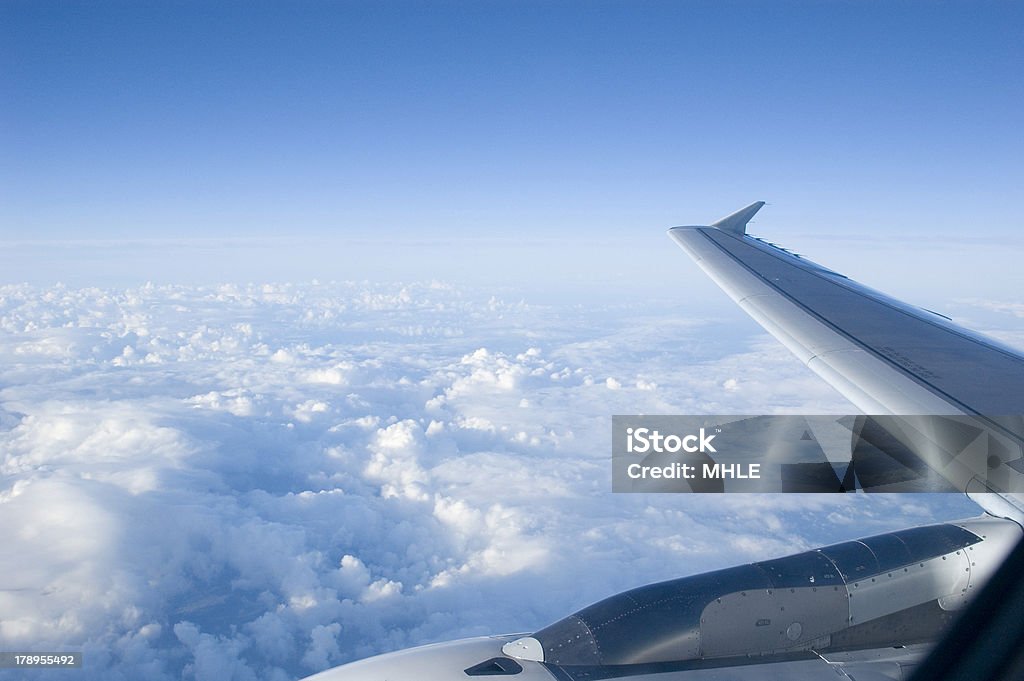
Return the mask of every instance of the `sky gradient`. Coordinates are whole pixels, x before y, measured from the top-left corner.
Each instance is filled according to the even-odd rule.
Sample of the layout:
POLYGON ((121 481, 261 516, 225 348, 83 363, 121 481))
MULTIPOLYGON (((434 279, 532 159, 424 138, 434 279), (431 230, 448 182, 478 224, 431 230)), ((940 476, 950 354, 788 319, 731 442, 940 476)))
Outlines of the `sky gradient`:
POLYGON ((961 233, 966 228, 1009 234, 1016 217, 1010 200, 1021 185, 1021 65, 1024 61, 1024 9, 1019 3, 856 3, 852 2, 714 3, 623 2, 525 2, 92 3, 5 2, 0 10, 0 147, 0 239, 9 240, 234 236, 560 236, 637 234, 695 220, 711 220, 757 198, 772 201, 777 223, 805 229, 961 233))

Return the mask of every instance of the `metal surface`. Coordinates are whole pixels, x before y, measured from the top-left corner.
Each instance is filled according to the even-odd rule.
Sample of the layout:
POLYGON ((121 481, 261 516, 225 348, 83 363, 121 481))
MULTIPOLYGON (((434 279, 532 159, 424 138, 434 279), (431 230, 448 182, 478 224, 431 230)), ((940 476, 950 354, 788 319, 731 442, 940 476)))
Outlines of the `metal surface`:
POLYGON ((830 634, 847 626, 847 592, 845 587, 829 586, 761 590, 728 594, 709 603, 701 616, 701 652, 704 657, 720 657, 748 654, 752 651, 769 654, 798 649, 807 649, 827 638, 830 634))
POLYGON ((890 432, 901 444, 960 491, 967 491, 979 478, 990 491, 1024 493, 1024 373, 1024 357, 1019 351, 960 327, 934 313, 898 301, 803 258, 738 231, 727 231, 712 226, 674 227, 668 233, 727 294, 802 361, 867 414, 898 415, 906 419, 890 432), (987 434, 972 441, 961 441, 936 415, 970 415, 987 434), (929 415, 916 422, 908 415, 929 415))
POLYGON ((981 519, 902 530, 781 558, 640 587, 602 600, 531 635, 543 650, 543 661, 558 666, 636 665, 742 655, 772 655, 811 648, 822 651, 831 647, 830 635, 931 602, 950 610, 960 606, 969 588, 975 547, 985 543, 977 531, 991 537, 983 562, 995 563, 1019 533, 1019 527, 1010 521, 981 519))
POLYGON ((450 681, 470 678, 465 670, 475 668, 476 672, 472 678, 484 680, 493 677, 513 679, 517 681, 552 681, 553 674, 543 665, 533 661, 516 660, 513 664, 481 665, 502 656, 501 647, 517 636, 496 636, 465 639, 408 649, 373 657, 337 667, 309 677, 307 681, 450 681), (519 666, 521 671, 510 673, 501 667, 512 670, 519 666), (494 670, 494 674, 487 674, 488 669, 494 670))
MULTIPOLYGON (((907 305, 809 262, 749 237, 740 238, 717 229, 675 229, 671 233, 676 239, 695 234, 710 242, 747 271, 834 334, 841 336, 940 397, 969 413, 984 414, 1024 414, 1024 360, 1015 352, 991 340, 972 334, 936 315, 907 305)), ((832 344, 811 342, 808 349, 817 354, 835 348, 832 344)))
POLYGON ((883 681, 904 681, 928 650, 922 646, 914 645, 905 647, 823 654, 801 653, 763 658, 735 657, 672 663, 662 663, 627 666, 563 667, 548 665, 553 676, 560 681, 600 681, 606 679, 628 679, 635 681, 818 681, 826 680, 883 681))
POLYGON ((964 413, 989 414, 1024 414, 1024 362, 1018 353, 994 341, 965 330, 936 315, 902 303, 811 262, 749 237, 741 237, 709 227, 681 227, 670 230, 670 235, 750 314, 812 368, 838 372, 837 378, 850 382, 851 398, 868 413, 921 414, 964 413), (883 376, 869 376, 871 369, 884 371, 883 376))
POLYGON ((936 645, 933 653, 923 661, 911 681, 972 681, 983 679, 990 681, 1018 681, 1024 677, 1024 616, 1024 581, 1020 578, 1024 571, 1024 542, 1021 542, 964 613, 962 617, 936 645))

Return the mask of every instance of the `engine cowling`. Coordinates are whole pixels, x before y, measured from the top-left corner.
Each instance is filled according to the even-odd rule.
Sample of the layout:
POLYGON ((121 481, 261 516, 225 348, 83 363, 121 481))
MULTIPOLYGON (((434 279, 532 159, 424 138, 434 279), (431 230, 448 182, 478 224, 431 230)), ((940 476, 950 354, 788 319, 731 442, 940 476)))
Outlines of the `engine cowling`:
POLYGON ((900 645, 933 639, 950 622, 949 611, 959 608, 1020 536, 1020 527, 1008 520, 986 518, 914 528, 834 545, 781 558, 643 586, 604 599, 504 648, 506 654, 562 666, 629 665, 738 656, 759 656, 813 649, 821 650, 900 645))

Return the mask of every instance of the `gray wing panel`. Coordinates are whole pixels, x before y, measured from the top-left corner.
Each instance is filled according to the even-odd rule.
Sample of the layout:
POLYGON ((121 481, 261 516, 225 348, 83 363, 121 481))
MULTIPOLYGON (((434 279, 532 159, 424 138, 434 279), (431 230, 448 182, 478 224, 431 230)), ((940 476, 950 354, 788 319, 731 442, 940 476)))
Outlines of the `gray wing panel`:
MULTIPOLYGON (((864 412, 890 421, 879 425, 960 491, 1024 493, 1024 354, 958 326, 946 318, 899 301, 798 256, 742 233, 699 226, 672 228, 670 235, 741 307, 807 365, 864 412)), ((984 508, 1004 514, 976 497, 984 508)))
POLYGON ((555 665, 544 665, 557 681, 604 681, 610 679, 620 679, 632 681, 780 681, 835 681, 852 678, 858 681, 888 681, 905 678, 930 649, 928 645, 911 645, 897 649, 890 647, 822 655, 811 653, 785 656, 730 658, 719 660, 705 660, 681 663, 592 667, 563 667, 555 665))
POLYGON ((867 413, 912 414, 962 413, 992 415, 1024 414, 1024 358, 1018 352, 961 328, 932 313, 906 305, 815 264, 747 236, 735 236, 711 227, 671 229, 670 234, 737 302, 808 364, 867 413))

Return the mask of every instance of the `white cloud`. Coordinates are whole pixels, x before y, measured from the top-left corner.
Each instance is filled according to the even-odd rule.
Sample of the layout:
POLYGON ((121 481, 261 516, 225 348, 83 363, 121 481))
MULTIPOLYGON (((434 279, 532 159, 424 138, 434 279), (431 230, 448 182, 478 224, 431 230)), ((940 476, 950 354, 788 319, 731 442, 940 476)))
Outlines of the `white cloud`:
POLYGON ((769 339, 750 328, 682 319, 675 302, 582 310, 577 306, 533 306, 430 281, 424 284, 329 283, 142 287, 124 291, 0 286, 0 520, 6 548, 0 555, 0 649, 51 648, 88 651, 83 679, 287 679, 368 654, 458 636, 534 629, 601 597, 631 586, 919 522, 971 513, 969 502, 920 496, 856 498, 737 495, 709 500, 681 495, 611 495, 607 455, 611 413, 746 413, 847 411, 850 407, 769 339))

